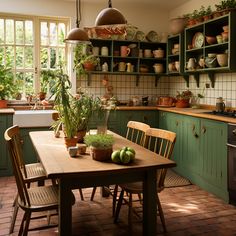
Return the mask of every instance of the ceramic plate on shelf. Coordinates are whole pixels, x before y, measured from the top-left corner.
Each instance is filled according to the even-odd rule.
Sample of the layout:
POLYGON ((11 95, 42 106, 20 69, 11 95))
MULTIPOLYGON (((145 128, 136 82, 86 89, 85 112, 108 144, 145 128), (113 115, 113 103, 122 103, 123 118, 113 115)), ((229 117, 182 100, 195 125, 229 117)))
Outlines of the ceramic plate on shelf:
POLYGON ((158 35, 155 31, 151 31, 146 35, 146 39, 151 42, 158 42, 158 35))
POLYGON ((136 40, 140 41, 144 41, 145 39, 145 33, 141 31, 137 31, 136 34, 136 38, 135 36, 136 40))
POLYGON ((194 37, 193 35, 192 44, 193 48, 201 48, 203 45, 204 41, 204 37, 203 33, 199 32, 195 33, 194 37))

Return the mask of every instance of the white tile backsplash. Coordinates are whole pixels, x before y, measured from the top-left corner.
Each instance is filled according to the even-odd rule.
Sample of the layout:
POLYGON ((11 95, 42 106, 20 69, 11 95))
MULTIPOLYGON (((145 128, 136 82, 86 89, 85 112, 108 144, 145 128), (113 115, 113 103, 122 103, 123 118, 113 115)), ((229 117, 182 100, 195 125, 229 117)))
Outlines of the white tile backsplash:
MULTIPOLYGON (((185 90, 189 89, 195 94, 202 93, 204 88, 204 98, 199 102, 202 104, 215 105, 216 98, 222 96, 228 104, 232 104, 232 107, 236 107, 236 73, 215 73, 215 88, 205 88, 206 83, 211 85, 210 81, 207 74, 200 74, 200 84, 199 88, 197 88, 195 79, 190 75, 189 82, 189 88, 187 88, 186 83, 182 76, 165 76, 158 79, 157 86, 155 86, 155 77, 151 76, 140 76, 139 80, 139 84, 140 85, 136 86, 136 76, 130 75, 108 75, 109 85, 113 86, 113 95, 117 97, 121 101, 127 101, 134 96, 139 96, 148 95, 150 98, 162 95, 167 95, 176 96, 176 92, 185 90)), ((105 88, 101 82, 104 76, 102 75, 91 75, 91 83, 88 87, 87 83, 87 79, 83 78, 77 81, 77 87, 86 88, 89 93, 98 96, 103 96, 106 92, 105 88)))

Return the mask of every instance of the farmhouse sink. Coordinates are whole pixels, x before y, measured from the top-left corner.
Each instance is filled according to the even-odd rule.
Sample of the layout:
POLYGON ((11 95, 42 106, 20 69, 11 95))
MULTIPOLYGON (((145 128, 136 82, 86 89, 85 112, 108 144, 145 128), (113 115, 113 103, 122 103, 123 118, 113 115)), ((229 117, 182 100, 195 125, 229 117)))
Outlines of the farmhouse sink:
POLYGON ((53 110, 16 110, 13 116, 13 125, 17 125, 20 127, 50 127, 53 121, 52 117, 52 113, 56 111, 53 110))

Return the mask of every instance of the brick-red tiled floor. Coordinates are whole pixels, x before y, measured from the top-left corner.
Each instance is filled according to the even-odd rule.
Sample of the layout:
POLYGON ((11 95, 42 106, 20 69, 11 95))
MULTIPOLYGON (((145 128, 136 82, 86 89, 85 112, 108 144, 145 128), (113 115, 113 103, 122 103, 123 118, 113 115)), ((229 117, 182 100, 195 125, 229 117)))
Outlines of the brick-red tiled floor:
MULTIPOLYGON (((197 186, 191 185, 191 186, 172 188, 166 188, 160 195, 160 199, 164 210, 168 233, 164 234, 163 233, 159 217, 157 217, 157 235, 176 235, 180 236, 195 235, 208 235, 213 236, 236 235, 236 207, 228 204, 224 202, 220 199, 198 188, 197 186)), ((127 224, 127 207, 123 206, 121 210, 120 219, 118 224, 114 224, 111 212, 111 198, 101 198, 98 190, 93 202, 90 201, 91 189, 83 189, 85 201, 80 201, 78 190, 73 191, 76 197, 76 203, 73 207, 73 234, 80 236, 120 236, 129 235, 127 224)), ((13 210, 12 205, 16 192, 15 182, 13 177, 2 177, 0 180, 0 236, 9 235, 9 228, 13 210)), ((58 235, 57 228, 46 229, 48 230, 32 231, 27 235, 45 236, 54 235, 58 235)), ((142 224, 138 222, 134 224, 133 235, 137 236, 142 234, 142 224)), ((22 211, 19 211, 15 229, 13 235, 18 235, 19 226, 22 218, 22 211)), ((46 223, 45 219, 38 222, 32 222, 31 226, 46 223)), ((57 221, 57 216, 51 220, 57 221)))

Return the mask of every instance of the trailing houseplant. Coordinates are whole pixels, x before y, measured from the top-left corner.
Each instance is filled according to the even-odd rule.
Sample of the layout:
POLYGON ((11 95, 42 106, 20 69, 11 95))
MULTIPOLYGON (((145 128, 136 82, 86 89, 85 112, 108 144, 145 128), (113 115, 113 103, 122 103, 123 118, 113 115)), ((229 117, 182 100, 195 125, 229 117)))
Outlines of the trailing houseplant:
POLYGON ((84 138, 84 143, 88 146, 90 147, 90 152, 91 156, 94 160, 101 161, 106 161, 111 159, 112 149, 112 147, 114 143, 114 137, 110 134, 89 134, 91 135, 86 135, 84 138))
POLYGON ((92 50, 92 45, 84 44, 79 44, 75 46, 74 51, 74 70, 76 71, 77 75, 82 75, 89 71, 95 70, 95 66, 97 66, 98 65, 100 61, 99 57, 93 55, 92 50))

